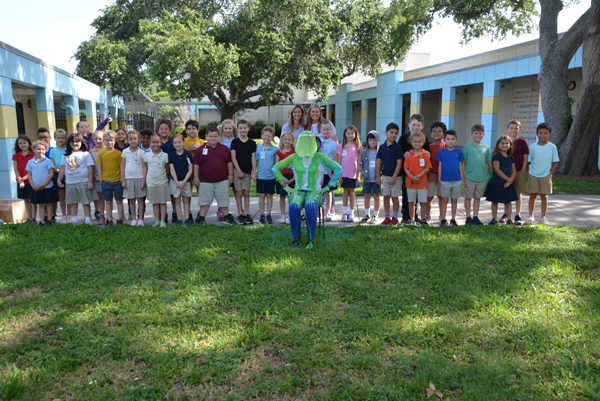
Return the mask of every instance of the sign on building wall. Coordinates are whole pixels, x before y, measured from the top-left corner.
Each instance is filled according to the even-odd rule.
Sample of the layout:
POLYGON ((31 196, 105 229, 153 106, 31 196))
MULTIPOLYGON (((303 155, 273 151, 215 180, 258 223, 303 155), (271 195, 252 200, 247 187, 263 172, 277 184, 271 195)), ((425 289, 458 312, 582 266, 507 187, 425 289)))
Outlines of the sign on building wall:
POLYGON ((515 88, 513 91, 513 96, 512 119, 520 120, 522 129, 520 137, 528 142, 529 145, 536 142, 536 130, 538 117, 539 101, 539 87, 534 87, 530 88, 515 88))

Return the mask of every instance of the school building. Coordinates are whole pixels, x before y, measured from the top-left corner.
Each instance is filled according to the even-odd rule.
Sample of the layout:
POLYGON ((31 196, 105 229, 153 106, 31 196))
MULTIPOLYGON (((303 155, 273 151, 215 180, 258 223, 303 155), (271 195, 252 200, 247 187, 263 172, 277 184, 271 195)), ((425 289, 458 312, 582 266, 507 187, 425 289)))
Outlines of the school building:
MULTIPOLYGON (((517 119, 523 123, 521 137, 531 143, 535 142, 535 127, 544 120, 537 78, 541 64, 539 53, 539 41, 535 40, 485 53, 440 64, 432 65, 407 71, 394 70, 380 75, 376 79, 360 83, 340 85, 325 105, 327 115, 335 124, 339 133, 348 123, 358 127, 364 140, 369 130, 376 129, 383 137, 387 123, 396 122, 403 132, 407 132, 410 115, 420 112, 425 118, 425 133, 429 135, 429 125, 436 121, 441 121, 458 133, 458 147, 470 142, 470 127, 476 123, 482 123, 485 127, 484 143, 491 147, 495 144, 498 135, 504 134, 508 120, 517 119)), ((582 87, 582 47, 570 62, 568 76, 570 97, 574 99, 573 110, 575 114, 582 87)))

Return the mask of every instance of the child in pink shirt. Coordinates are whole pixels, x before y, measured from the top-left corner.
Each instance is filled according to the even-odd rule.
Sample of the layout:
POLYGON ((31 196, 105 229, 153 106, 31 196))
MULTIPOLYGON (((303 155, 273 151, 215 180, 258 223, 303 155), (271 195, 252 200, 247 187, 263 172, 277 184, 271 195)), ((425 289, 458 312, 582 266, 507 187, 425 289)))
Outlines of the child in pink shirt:
POLYGON ((344 131, 342 143, 338 145, 335 156, 335 161, 343 167, 344 171, 342 175, 342 188, 344 189, 343 196, 344 213, 342 217, 342 222, 354 222, 354 208, 356 200, 355 190, 360 184, 360 177, 359 164, 362 148, 360 141, 360 136, 356 127, 352 125, 348 125, 344 131), (348 200, 350 197, 350 210, 348 213, 348 200))

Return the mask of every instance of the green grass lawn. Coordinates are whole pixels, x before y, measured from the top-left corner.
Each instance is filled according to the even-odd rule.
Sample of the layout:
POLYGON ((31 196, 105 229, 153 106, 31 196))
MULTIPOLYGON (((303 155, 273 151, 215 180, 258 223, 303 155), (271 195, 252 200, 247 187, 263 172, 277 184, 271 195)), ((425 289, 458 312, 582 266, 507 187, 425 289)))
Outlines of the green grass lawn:
POLYGON ((567 400, 600 398, 600 230, 593 228, 544 227, 462 227, 455 229, 389 229, 380 227, 328 228, 326 241, 318 241, 313 251, 287 248, 291 234, 285 227, 206 227, 154 229, 122 226, 111 228, 55 226, 44 229, 20 224, 14 231, 1 226, 0 238, 0 399, 54 400, 241 400, 246 399, 297 400, 425 400, 430 381, 450 400, 567 400))

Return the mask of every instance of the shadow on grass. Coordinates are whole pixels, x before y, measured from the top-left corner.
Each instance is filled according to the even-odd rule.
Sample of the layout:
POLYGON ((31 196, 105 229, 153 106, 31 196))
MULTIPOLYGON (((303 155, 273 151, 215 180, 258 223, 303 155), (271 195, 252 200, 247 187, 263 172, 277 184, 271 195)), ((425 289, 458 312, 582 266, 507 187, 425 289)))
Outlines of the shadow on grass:
MULTIPOLYGON (((312 251, 287 249, 288 230, 269 227, 242 228, 198 227, 191 230, 153 230, 52 227, 44 232, 30 227, 4 236, 0 260, 2 267, 0 294, 3 328, 0 334, 0 363, 15 366, 22 375, 20 392, 28 398, 93 399, 277 398, 370 399, 422 399, 431 380, 451 399, 546 399, 552 397, 591 396, 599 391, 598 372, 599 342, 590 338, 600 325, 586 314, 598 308, 598 280, 583 280, 574 272, 597 269, 599 236, 593 229, 519 229, 514 231, 465 228, 453 231, 367 228, 328 230, 329 240, 312 251)), ((15 377, 8 369, 0 369, 0 376, 15 377)))

